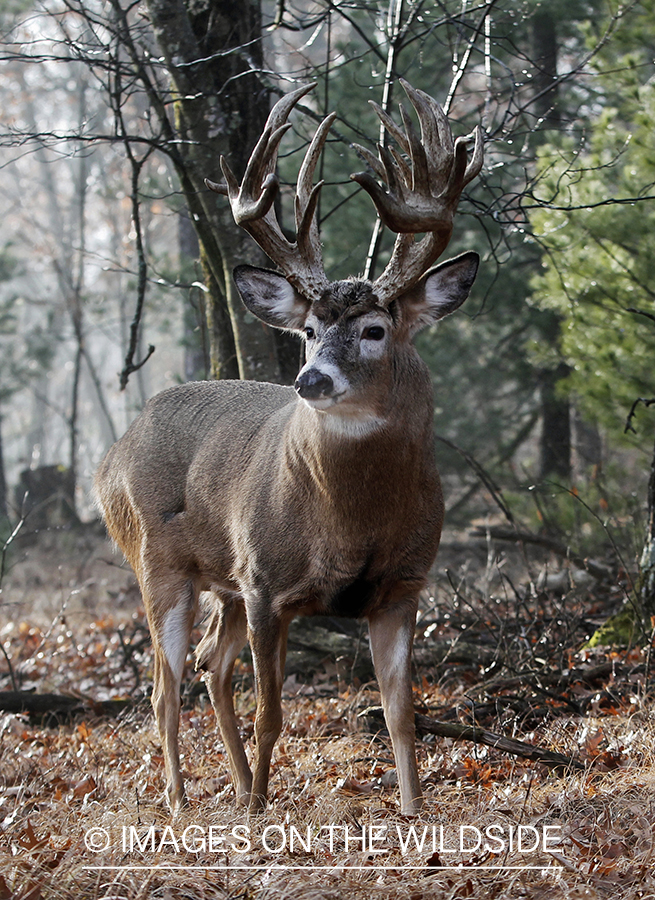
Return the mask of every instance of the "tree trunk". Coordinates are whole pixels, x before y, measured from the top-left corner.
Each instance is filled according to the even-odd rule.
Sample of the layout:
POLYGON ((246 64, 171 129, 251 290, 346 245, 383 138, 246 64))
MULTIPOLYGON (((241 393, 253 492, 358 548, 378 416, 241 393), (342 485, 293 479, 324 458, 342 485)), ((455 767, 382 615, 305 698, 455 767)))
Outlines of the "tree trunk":
POLYGON ((654 444, 650 469, 647 493, 647 524, 644 545, 640 561, 640 568, 639 591, 641 607, 646 621, 652 621, 655 614, 655 446, 654 444))
POLYGON ((239 377, 278 382, 281 374, 273 334, 250 315, 242 304, 231 275, 234 266, 239 263, 262 264, 262 255, 250 237, 234 225, 229 205, 205 189, 204 178, 219 179, 219 157, 225 154, 238 177, 243 173, 248 157, 262 130, 269 110, 268 97, 254 73, 261 65, 261 17, 258 0, 211 0, 195 6, 188 0, 148 0, 149 15, 171 79, 175 97, 175 128, 180 138, 178 170, 200 244, 204 263, 212 272, 206 299, 212 375, 230 372, 229 360, 222 355, 230 345, 229 336, 219 336, 216 329, 230 323, 239 377))
POLYGON ((540 479, 560 479, 568 483, 571 472, 571 441, 569 398, 558 396, 557 385, 569 372, 568 366, 562 363, 554 369, 543 369, 540 374, 540 385, 542 416, 542 431, 540 443, 540 479))
POLYGON ((5 474, 2 434, 2 417, 0 414, 0 529, 8 517, 7 488, 5 474))
POLYGON ((204 246, 199 249, 204 281, 207 291, 205 298, 205 305, 207 326, 209 341, 209 378, 214 379, 239 379, 240 373, 232 326, 224 295, 220 288, 208 261, 204 246))
POLYGON ((557 76, 557 37, 555 19, 551 10, 544 4, 533 13, 531 21, 534 72, 533 85, 535 93, 534 108, 540 120, 544 121, 548 127, 558 128, 561 122, 557 76))
MULTIPOLYGON (((571 439, 569 398, 558 395, 557 384, 569 372, 564 362, 554 367, 542 369, 539 374, 542 415, 542 434, 540 448, 540 478, 548 480, 553 478, 568 482, 571 475, 571 439)), ((557 37, 555 19, 551 10, 542 5, 533 13, 531 22, 534 71, 533 83, 535 94, 533 107, 538 118, 538 124, 545 124, 551 128, 558 128, 561 121, 557 80, 557 37)), ((546 344, 556 350, 560 333, 560 320, 553 312, 544 312, 543 317, 542 333, 546 344)))

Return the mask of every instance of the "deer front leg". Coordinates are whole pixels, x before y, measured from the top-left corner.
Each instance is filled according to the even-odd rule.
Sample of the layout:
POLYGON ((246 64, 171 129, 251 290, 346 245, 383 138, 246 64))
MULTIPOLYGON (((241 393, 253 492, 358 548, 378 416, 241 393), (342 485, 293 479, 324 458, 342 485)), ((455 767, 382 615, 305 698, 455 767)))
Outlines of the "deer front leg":
POLYGON ((418 775, 415 745, 415 730, 411 675, 411 655, 418 602, 411 599, 372 615, 369 619, 369 632, 371 648, 376 675, 381 693, 385 718, 391 738, 395 758, 401 797, 401 813, 407 815, 415 815, 421 810, 422 796, 418 775))
POLYGON ((192 585, 188 580, 179 577, 158 579, 146 578, 142 584, 142 592, 152 638, 154 653, 154 680, 151 700, 162 744, 167 779, 166 792, 169 805, 175 817, 185 802, 184 786, 180 768, 178 734, 179 730, 180 686, 189 644, 195 608, 195 597, 192 585))
POLYGON ((256 750, 253 771, 253 783, 249 809, 250 813, 260 812, 266 806, 270 764, 273 749, 282 728, 281 693, 285 660, 288 623, 272 614, 251 616, 248 609, 249 637, 254 666, 257 704, 255 723, 256 750))
POLYGON ((243 601, 234 599, 222 600, 216 596, 218 607, 212 615, 205 634, 196 650, 196 669, 206 669, 205 679, 216 716, 221 736, 227 752, 238 803, 247 805, 251 797, 252 776, 238 729, 234 708, 232 688, 232 674, 235 660, 247 640, 247 624, 243 601))

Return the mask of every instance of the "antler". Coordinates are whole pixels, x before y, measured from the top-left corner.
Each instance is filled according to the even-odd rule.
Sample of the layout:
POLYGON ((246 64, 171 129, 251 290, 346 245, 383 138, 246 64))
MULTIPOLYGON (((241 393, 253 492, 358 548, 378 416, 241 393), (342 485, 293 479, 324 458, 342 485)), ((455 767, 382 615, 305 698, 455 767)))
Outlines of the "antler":
POLYGON ((273 261, 281 268, 289 282, 304 296, 311 300, 319 298, 329 283, 324 271, 316 213, 317 202, 323 182, 312 185, 315 168, 336 113, 327 116, 317 130, 306 154, 299 173, 295 201, 296 242, 291 242, 283 234, 273 208, 273 203, 279 188, 279 181, 275 171, 278 150, 281 139, 291 126, 287 121, 287 117, 297 102, 316 85, 310 84, 299 88, 281 98, 271 110, 261 137, 253 151, 240 185, 225 159, 221 156, 220 163, 226 184, 218 184, 205 179, 207 187, 228 197, 235 222, 249 233, 273 261))
POLYGON ((387 304, 415 284, 446 248, 452 232, 454 217, 462 190, 481 170, 483 159, 482 133, 479 126, 468 136, 459 138, 454 142, 446 115, 434 99, 401 79, 401 83, 419 118, 422 135, 419 139, 404 108, 400 107, 405 132, 378 105, 370 101, 386 129, 409 159, 411 165, 395 150, 378 145, 380 160, 365 148, 355 145, 357 151, 386 185, 386 190, 369 174, 361 172, 350 176, 371 195, 383 223, 398 234, 389 264, 373 285, 382 304, 387 304), (473 155, 468 162, 467 145, 474 138, 473 155), (414 241, 414 234, 427 232, 420 242, 414 241))
MULTIPOLYGON (((385 185, 386 190, 368 172, 351 175, 371 196, 383 223, 398 234, 388 265, 373 285, 380 302, 387 305, 395 298, 415 284, 446 248, 452 232, 454 217, 462 190, 481 170, 483 159, 482 133, 478 125, 472 134, 454 141, 447 117, 434 99, 401 79, 401 83, 419 118, 422 137, 417 135, 404 108, 400 106, 404 131, 375 102, 371 103, 383 124, 409 162, 397 150, 378 145, 380 159, 358 144, 355 148, 385 185), (473 153, 468 160, 467 145, 473 139, 473 153), (424 232, 425 236, 417 243, 413 235, 424 232)), ((275 170, 280 141, 289 128, 288 115, 300 99, 316 86, 312 84, 301 87, 280 99, 271 110, 262 135, 253 151, 240 185, 224 157, 219 160, 226 184, 204 180, 209 188, 228 197, 235 222, 247 231, 284 273, 290 283, 309 300, 318 299, 329 285, 324 269, 316 214, 317 202, 323 182, 312 184, 316 166, 336 114, 332 113, 323 120, 309 146, 299 173, 295 201, 296 241, 289 241, 283 234, 272 207, 280 185, 275 170)))

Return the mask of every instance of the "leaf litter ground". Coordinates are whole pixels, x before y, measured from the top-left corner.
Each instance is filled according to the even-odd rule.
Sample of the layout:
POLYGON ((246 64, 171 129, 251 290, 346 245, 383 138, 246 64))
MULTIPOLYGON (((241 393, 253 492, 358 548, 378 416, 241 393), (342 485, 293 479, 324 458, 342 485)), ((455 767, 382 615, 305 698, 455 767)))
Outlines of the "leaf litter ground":
MULTIPOLYGON (((556 591, 543 576, 548 560, 516 561, 507 550, 453 540, 443 548, 435 583, 423 598, 416 643, 415 702, 417 712, 445 721, 472 724, 579 759, 585 769, 556 771, 478 744, 419 734, 417 744, 425 811, 415 822, 399 815, 391 745, 376 710, 380 702, 360 627, 324 647, 312 637, 313 655, 294 652, 303 635, 297 632, 283 697, 285 724, 273 758, 269 810, 253 820, 236 806, 213 711, 189 657, 184 686, 180 744, 190 807, 173 823, 163 804, 163 757, 148 702, 152 654, 143 614, 131 577, 96 535, 51 537, 18 553, 3 585, 1 635, 4 652, 0 690, 74 696, 79 701, 75 715, 0 713, 0 898, 170 898, 430 898, 655 897, 653 862, 655 723, 649 650, 584 650, 584 640, 622 599, 623 575, 575 584, 575 575, 565 571, 556 591)), ((235 701, 244 736, 251 748, 255 702, 248 653, 236 664, 235 701)))

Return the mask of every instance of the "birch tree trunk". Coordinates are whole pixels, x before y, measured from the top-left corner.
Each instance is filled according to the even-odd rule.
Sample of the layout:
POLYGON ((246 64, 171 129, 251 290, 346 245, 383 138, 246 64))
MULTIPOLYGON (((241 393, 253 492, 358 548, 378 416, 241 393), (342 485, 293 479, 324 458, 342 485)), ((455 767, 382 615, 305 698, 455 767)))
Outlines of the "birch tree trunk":
POLYGON ((650 469, 647 493, 647 523, 644 544, 640 561, 640 577, 639 590, 641 605, 645 618, 652 620, 655 615, 655 446, 654 444, 650 469))

